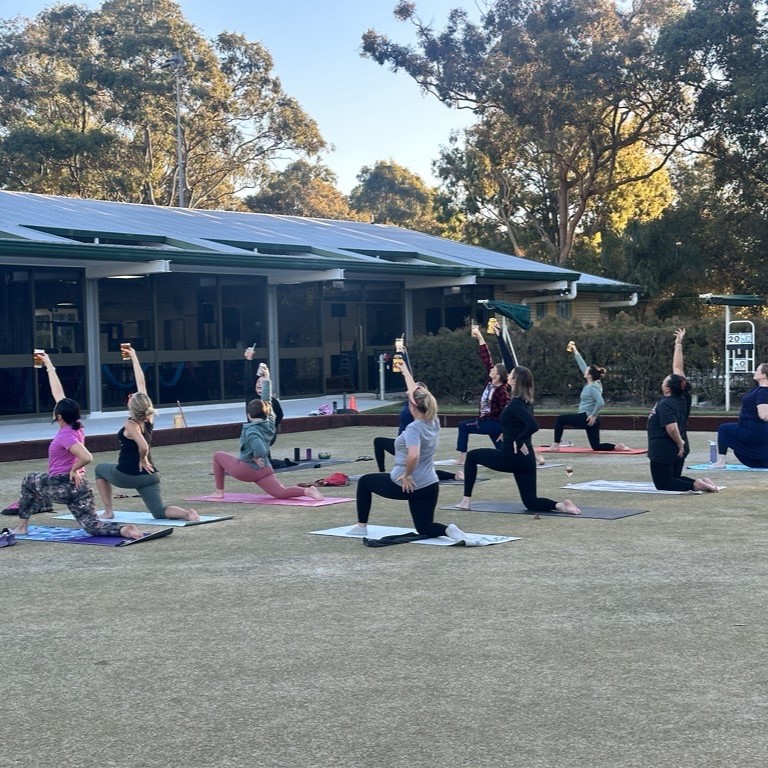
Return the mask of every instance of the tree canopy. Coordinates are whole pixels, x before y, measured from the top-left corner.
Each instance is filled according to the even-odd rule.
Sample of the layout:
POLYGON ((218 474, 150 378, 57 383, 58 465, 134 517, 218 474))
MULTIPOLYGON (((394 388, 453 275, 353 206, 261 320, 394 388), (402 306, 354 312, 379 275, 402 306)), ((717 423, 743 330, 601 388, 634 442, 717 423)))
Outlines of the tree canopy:
POLYGON ((178 55, 182 155, 185 168, 187 204, 197 207, 238 207, 242 205, 235 193, 259 183, 275 157, 286 153, 312 157, 326 146, 316 124, 284 90, 272 72, 273 60, 261 44, 247 41, 242 35, 224 32, 207 42, 185 18, 175 0, 157 0, 150 4, 134 0, 108 0, 96 11, 74 4, 59 5, 42 12, 34 20, 8 20, 0 25, 0 183, 5 188, 166 205, 177 203, 176 75, 162 63, 178 55))
POLYGON ((479 23, 471 22, 464 10, 451 10, 445 30, 437 31, 419 19, 414 2, 400 2, 394 14, 416 27, 417 45, 404 46, 370 29, 363 37, 363 55, 411 75, 423 89, 449 105, 473 108, 480 120, 472 139, 494 140, 504 165, 493 165, 496 175, 506 174, 499 217, 511 226, 513 209, 523 213, 555 263, 567 262, 585 215, 593 201, 625 186, 648 179, 663 168, 678 147, 698 133, 690 92, 680 71, 672 72, 657 45, 659 30, 684 12, 682 3, 639 0, 629 7, 609 0, 497 0, 489 4, 479 23), (633 146, 641 146, 647 161, 643 166, 619 162, 620 156, 633 146))

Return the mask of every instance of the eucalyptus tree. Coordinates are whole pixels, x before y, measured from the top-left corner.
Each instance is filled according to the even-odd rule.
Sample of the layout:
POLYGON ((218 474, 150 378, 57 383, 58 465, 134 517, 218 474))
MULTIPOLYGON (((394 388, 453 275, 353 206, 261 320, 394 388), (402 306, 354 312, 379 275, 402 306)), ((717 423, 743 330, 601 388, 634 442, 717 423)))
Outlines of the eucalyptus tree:
POLYGON ((350 209, 347 197, 337 187, 337 176, 331 169, 321 163, 311 163, 303 159, 299 159, 288 165, 285 169, 271 173, 265 180, 259 192, 245 198, 245 206, 255 212, 345 220, 357 219, 357 214, 350 209))
POLYGON ((663 169, 679 147, 698 133, 689 86, 679 70, 673 72, 657 43, 661 30, 685 12, 683 0, 636 0, 631 4, 602 0, 496 0, 487 4, 477 23, 462 9, 452 10, 442 32, 419 19, 414 2, 399 2, 394 15, 414 25, 418 43, 404 46, 370 29, 363 37, 363 54, 383 65, 409 73, 424 90, 450 106, 474 109, 478 117, 477 135, 470 135, 466 150, 474 152, 478 136, 504 138, 499 151, 470 159, 470 173, 480 172, 471 163, 489 163, 503 192, 501 212, 513 226, 522 214, 529 241, 533 232, 544 254, 560 265, 568 260, 591 202, 624 187, 650 178, 663 169), (642 167, 619 163, 620 155, 638 144, 649 162, 642 167))
POLYGON ((326 146, 316 124, 284 90, 272 71, 273 61, 263 45, 225 31, 209 42, 185 19, 178 4, 172 0, 109 0, 94 11, 75 4, 54 6, 30 20, 15 19, 3 21, 0 31, 0 180, 4 188, 168 205, 174 205, 179 171, 176 125, 177 107, 181 125, 181 158, 186 171, 186 203, 198 207, 240 206, 237 191, 257 185, 275 157, 288 153, 311 157, 326 146), (162 67, 171 59, 175 68, 162 67))

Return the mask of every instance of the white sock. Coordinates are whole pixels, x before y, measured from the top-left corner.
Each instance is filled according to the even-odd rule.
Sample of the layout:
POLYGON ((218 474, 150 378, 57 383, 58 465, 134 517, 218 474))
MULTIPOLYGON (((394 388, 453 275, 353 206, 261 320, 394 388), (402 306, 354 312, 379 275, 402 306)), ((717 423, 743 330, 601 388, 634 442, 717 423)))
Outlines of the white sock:
POLYGON ((358 523, 346 532, 349 535, 362 536, 366 536, 368 532, 367 524, 358 523))
POLYGON ((466 542, 466 534, 454 524, 452 523, 447 526, 446 530, 445 535, 455 541, 462 541, 466 542))

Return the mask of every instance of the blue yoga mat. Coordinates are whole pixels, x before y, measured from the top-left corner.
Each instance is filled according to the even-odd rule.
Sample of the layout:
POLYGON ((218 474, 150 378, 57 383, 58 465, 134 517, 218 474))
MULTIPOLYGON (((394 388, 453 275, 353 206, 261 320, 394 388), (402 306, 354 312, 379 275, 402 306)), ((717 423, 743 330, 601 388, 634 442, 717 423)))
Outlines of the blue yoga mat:
POLYGON ((167 536, 173 532, 173 528, 167 528, 145 534, 142 539, 127 539, 120 536, 92 536, 79 528, 44 526, 34 526, 30 525, 27 534, 17 534, 17 540, 39 541, 69 544, 81 544, 112 547, 123 547, 167 536))
POLYGON ((687 468, 691 470, 712 471, 739 471, 760 472, 764 472, 768 471, 768 468, 753 468, 740 464, 728 464, 723 468, 714 468, 709 464, 704 463, 700 464, 690 465, 687 468))

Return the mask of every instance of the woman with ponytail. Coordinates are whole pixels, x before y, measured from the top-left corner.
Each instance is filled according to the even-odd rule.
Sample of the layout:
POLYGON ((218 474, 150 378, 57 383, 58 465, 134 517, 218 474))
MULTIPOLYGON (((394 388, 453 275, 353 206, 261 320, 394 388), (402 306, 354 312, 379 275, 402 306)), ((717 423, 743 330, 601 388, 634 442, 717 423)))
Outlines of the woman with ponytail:
POLYGON ((269 495, 276 498, 294 498, 305 496, 321 502, 324 498, 316 487, 283 486, 278 479, 270 462, 269 453, 275 434, 275 418, 270 404, 271 394, 271 381, 265 380, 261 399, 252 399, 247 406, 247 420, 241 431, 239 457, 219 450, 213 456, 213 468, 216 491, 208 497, 213 500, 224 498, 225 478, 227 474, 241 482, 254 483, 269 495))
POLYGON ((582 373, 585 383, 582 389, 577 413, 561 414, 557 418, 554 430, 554 441, 548 449, 555 452, 559 451, 563 433, 566 427, 573 427, 585 430, 588 440, 593 451, 624 451, 629 450, 628 446, 621 443, 616 444, 600 442, 600 423, 599 414, 605 403, 603 398, 602 377, 606 374, 606 369, 593 364, 587 365, 577 348, 575 342, 570 342, 566 351, 573 352, 575 361, 582 373))
POLYGON ((408 393, 408 408, 413 419, 395 439, 395 465, 389 474, 382 472, 363 475, 358 482, 356 497, 358 523, 349 530, 350 535, 367 536, 368 530, 367 526, 374 494, 389 499, 406 501, 417 533, 431 537, 447 536, 455 541, 467 543, 466 535, 455 524, 445 525, 433 521, 439 493, 439 481, 434 466, 434 456, 439 440, 440 428, 437 416, 437 401, 425 385, 415 382, 409 366, 405 365, 402 370, 408 393))
POLYGON ((95 467, 96 482, 104 509, 101 518, 110 519, 114 516, 112 487, 136 490, 152 516, 157 519, 180 519, 197 522, 200 518, 195 510, 173 505, 164 505, 160 491, 160 476, 152 461, 150 452, 155 412, 151 399, 147 393, 145 377, 136 352, 132 347, 123 347, 131 360, 137 391, 130 396, 128 402, 129 415, 117 436, 120 448, 117 464, 101 463, 95 467))
POLYGON ((679 491, 695 491, 718 492, 718 487, 708 478, 693 479, 682 475, 685 459, 690 451, 687 434, 687 421, 691 406, 690 384, 684 374, 682 341, 686 330, 678 327, 674 335, 673 372, 664 379, 661 386, 662 397, 656 404, 649 415, 647 428, 648 438, 648 454, 652 479, 656 490, 679 491))
POLYGON ((85 445, 79 405, 76 401, 66 397, 55 368, 47 354, 38 352, 46 370, 55 402, 53 418, 59 429, 49 447, 48 473, 30 473, 22 482, 19 506, 19 523, 15 530, 17 534, 24 535, 28 533, 29 518, 32 513, 51 509, 52 502, 65 504, 83 529, 92 536, 119 536, 136 540, 143 537, 143 532, 134 525, 103 522, 96 514, 93 492, 85 476, 85 468, 93 459, 85 445))

